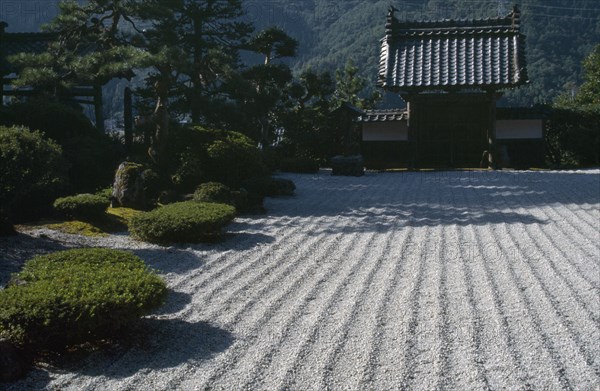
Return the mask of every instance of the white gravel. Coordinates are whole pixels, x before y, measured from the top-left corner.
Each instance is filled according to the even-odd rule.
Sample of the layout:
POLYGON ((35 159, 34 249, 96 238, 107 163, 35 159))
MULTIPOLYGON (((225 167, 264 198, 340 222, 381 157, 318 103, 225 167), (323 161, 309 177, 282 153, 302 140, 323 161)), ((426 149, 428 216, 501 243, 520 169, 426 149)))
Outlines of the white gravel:
POLYGON ((331 177, 327 171, 316 175, 285 175, 297 184, 297 197, 267 200, 267 215, 238 219, 229 229, 233 234, 224 244, 162 247, 135 242, 124 234, 94 240, 41 229, 12 239, 0 239, 0 284, 30 255, 73 246, 101 246, 131 249, 165 277, 172 292, 165 307, 144 321, 145 336, 129 346, 118 346, 57 365, 36 368, 25 380, 3 385, 9 390, 37 389, 66 390, 370 390, 488 390, 600 390, 600 169, 568 172, 478 172, 368 173, 364 178, 331 177))

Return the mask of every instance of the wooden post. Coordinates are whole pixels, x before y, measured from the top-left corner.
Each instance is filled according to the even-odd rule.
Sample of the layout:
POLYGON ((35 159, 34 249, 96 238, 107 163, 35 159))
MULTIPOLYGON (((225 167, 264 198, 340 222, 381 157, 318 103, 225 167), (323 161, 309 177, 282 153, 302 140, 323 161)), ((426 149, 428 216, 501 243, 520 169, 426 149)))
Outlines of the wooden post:
POLYGON ((487 137, 488 144, 489 168, 494 170, 498 168, 497 160, 496 141, 496 94, 493 90, 492 92, 488 93, 490 103, 489 110, 489 121, 487 137))
POLYGON ((94 91, 94 96, 93 98, 94 102, 95 114, 96 126, 99 131, 103 133, 105 132, 104 121, 103 108, 103 104, 102 85, 98 83, 93 85, 94 91))
POLYGON ((126 87, 124 91, 124 127, 125 147, 126 153, 130 154, 133 142, 133 116, 132 97, 132 93, 130 87, 126 87))

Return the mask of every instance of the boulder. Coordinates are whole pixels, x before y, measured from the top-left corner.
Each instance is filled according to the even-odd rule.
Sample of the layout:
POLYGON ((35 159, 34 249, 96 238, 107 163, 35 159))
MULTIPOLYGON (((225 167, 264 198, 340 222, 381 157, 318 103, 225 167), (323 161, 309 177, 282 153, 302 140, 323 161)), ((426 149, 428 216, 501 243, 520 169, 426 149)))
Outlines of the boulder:
POLYGON ((332 175, 341 176, 364 176, 364 162, 363 157, 359 155, 353 156, 336 156, 331 159, 332 175))
POLYGON ((126 207, 136 209, 145 209, 147 205, 145 190, 145 182, 144 175, 145 169, 143 165, 130 162, 123 162, 116 171, 112 195, 113 207, 126 207))

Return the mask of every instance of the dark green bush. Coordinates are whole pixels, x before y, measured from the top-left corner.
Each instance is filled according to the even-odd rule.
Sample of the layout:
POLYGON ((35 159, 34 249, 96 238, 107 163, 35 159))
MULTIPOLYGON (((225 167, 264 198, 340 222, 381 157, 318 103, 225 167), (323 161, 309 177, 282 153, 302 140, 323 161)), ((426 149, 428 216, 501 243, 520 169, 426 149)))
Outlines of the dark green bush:
POLYGON ((132 235, 136 238, 148 242, 161 244, 174 243, 192 243, 212 240, 220 235, 223 227, 235 218, 235 208, 229 205, 214 203, 206 203, 190 201, 167 205, 139 215, 132 218, 129 228, 132 235))
POLYGON ((161 305, 166 295, 166 284, 156 275, 149 271, 142 260, 128 252, 106 249, 75 249, 36 257, 26 262, 22 271, 12 278, 15 282, 0 292, 0 336, 16 344, 37 349, 58 349, 113 336, 128 326, 138 318, 161 305))
POLYGON ((248 179, 243 182, 243 188, 249 192, 249 196, 256 195, 261 197, 261 202, 263 197, 272 197, 293 195, 296 187, 292 180, 281 178, 274 178, 267 176, 261 176, 248 179))
POLYGON ((112 195, 113 190, 112 187, 108 187, 97 191, 94 194, 103 198, 110 202, 112 195))
POLYGON ((285 172, 302 173, 317 173, 319 170, 319 162, 315 160, 307 158, 296 157, 297 158, 282 159, 281 164, 281 171, 285 172))
POLYGON ((174 133, 173 141, 171 145, 171 155, 176 159, 172 164, 172 180, 181 192, 192 192, 201 182, 220 182, 233 189, 240 187, 243 180, 250 177, 265 175, 268 171, 264 164, 260 153, 251 139, 240 133, 229 131, 208 129, 197 127, 183 128, 174 133))
POLYGON ((106 210, 110 206, 110 201, 103 196, 90 194, 80 194, 77 195, 60 198, 54 201, 54 209, 62 215, 67 217, 85 221, 90 220, 94 220, 103 216, 106 210))
POLYGON ((8 127, 0 126, 0 207, 5 217, 16 222, 37 218, 41 214, 51 209, 52 202, 66 186, 67 180, 67 164, 61 155, 61 148, 54 142, 44 138, 40 132, 33 132, 23 127, 8 127))
POLYGON ((229 204, 233 204, 233 197, 230 188, 221 183, 215 182, 209 182, 200 185, 194 194, 193 201, 215 203, 229 204))
POLYGON ((57 142, 62 148, 64 157, 70 164, 68 175, 73 188, 77 192, 92 192, 111 183, 120 152, 120 146, 111 141, 109 137, 97 130, 84 114, 78 109, 55 102, 44 100, 33 100, 28 102, 14 104, 9 107, 14 114, 11 120, 6 118, 7 125, 22 125, 34 130, 39 130, 47 137, 57 142))
POLYGON ((556 166, 564 165, 587 166, 594 166, 600 164, 600 113, 590 112, 572 109, 554 109, 552 111, 545 130, 545 143, 547 156, 550 164, 556 166))
POLYGON ((271 197, 284 196, 289 196, 293 195, 296 188, 295 184, 292 180, 281 178, 270 178, 270 182, 268 186, 267 193, 266 195, 271 197))

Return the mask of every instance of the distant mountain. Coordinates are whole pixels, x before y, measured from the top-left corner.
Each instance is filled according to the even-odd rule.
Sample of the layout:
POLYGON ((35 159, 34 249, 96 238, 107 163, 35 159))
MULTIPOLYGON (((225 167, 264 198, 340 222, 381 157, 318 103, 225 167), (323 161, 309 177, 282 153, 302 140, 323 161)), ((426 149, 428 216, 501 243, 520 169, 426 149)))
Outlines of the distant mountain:
MULTIPOLYGON (((360 68, 363 76, 375 83, 379 53, 379 40, 383 37, 388 6, 392 4, 398 9, 397 16, 401 19, 411 20, 457 18, 482 18, 504 16, 510 12, 513 3, 504 0, 268 0, 246 0, 245 5, 249 19, 254 22, 258 29, 275 25, 280 26, 300 42, 299 56, 289 62, 296 73, 309 68, 317 71, 328 70, 333 71, 351 60, 360 68)), ((581 81, 581 61, 600 40, 600 2, 596 0, 521 0, 522 30, 527 37, 526 42, 530 85, 506 93, 503 103, 507 105, 530 105, 551 102, 560 93, 574 90, 581 81)), ((41 24, 50 20, 57 12, 57 0, 41 1, 24 1, 2 2, 0 9, 0 19, 9 22, 9 31, 36 31, 41 24)))
MULTIPOLYGON (((273 0, 264 2, 256 1, 255 6, 248 9, 261 12, 253 15, 257 22, 264 24, 276 24, 283 27, 300 42, 300 54, 292 64, 295 71, 311 68, 315 70, 334 69, 342 66, 346 61, 351 60, 361 68, 361 74, 375 83, 379 53, 379 41, 384 35, 387 10, 392 3, 398 10, 397 17, 404 20, 486 18, 508 15, 512 8, 512 3, 505 0, 342 0, 273 0)), ((522 30, 525 35, 530 85, 506 93, 502 104, 528 106, 536 104, 551 103, 558 94, 574 89, 581 81, 581 61, 600 40, 600 2, 596 0, 521 0, 522 30)))

